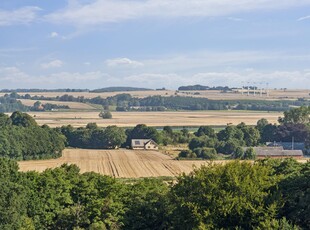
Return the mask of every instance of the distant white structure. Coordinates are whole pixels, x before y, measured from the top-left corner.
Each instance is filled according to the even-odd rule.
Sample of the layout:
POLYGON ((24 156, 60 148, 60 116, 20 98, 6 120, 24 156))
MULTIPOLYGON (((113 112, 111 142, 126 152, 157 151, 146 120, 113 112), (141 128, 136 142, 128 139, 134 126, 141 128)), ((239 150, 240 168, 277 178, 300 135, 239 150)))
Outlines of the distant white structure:
POLYGON ((154 140, 150 139, 132 139, 131 142, 131 148, 135 150, 158 150, 158 145, 154 140))

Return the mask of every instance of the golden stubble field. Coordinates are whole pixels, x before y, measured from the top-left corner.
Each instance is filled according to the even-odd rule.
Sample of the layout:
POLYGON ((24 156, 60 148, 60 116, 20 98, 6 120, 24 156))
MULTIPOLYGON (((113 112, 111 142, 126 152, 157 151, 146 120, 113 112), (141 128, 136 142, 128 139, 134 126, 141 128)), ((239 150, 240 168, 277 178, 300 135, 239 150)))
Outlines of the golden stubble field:
MULTIPOLYGON (((85 103, 73 102, 54 101, 42 100, 38 100, 43 104, 48 104, 46 103, 54 104, 62 106, 69 106, 70 109, 77 110, 98 110, 98 109, 90 105, 85 103)), ((20 98, 21 103, 27 106, 33 106, 36 101, 35 100, 21 99, 20 98)))
POLYGON ((57 127, 70 124, 75 127, 81 127, 85 126, 89 123, 93 122, 97 123, 99 127, 106 127, 112 125, 116 125, 120 127, 133 127, 139 124, 144 124, 151 126, 161 127, 166 125, 173 126, 199 126, 204 125, 219 126, 223 126, 228 124, 232 124, 236 125, 244 121, 248 125, 255 125, 260 118, 265 118, 272 123, 276 123, 279 116, 283 115, 282 113, 274 112, 262 112, 240 111, 216 111, 174 112, 112 112, 113 118, 111 119, 103 119, 99 117, 99 112, 82 112, 29 112, 30 115, 35 118, 39 125, 47 124, 52 127, 57 127))
POLYGON ((172 158, 157 151, 131 150, 124 149, 116 150, 98 150, 76 149, 66 149, 63 153, 63 157, 58 159, 33 161, 25 161, 19 162, 20 171, 36 171, 41 172, 45 170, 45 169, 58 167, 64 164, 76 164, 81 169, 81 173, 88 172, 94 172, 119 178, 132 178, 149 177, 172 176, 177 176, 182 173, 188 173, 192 171, 194 166, 195 168, 208 163, 205 161, 180 161, 172 159, 172 158))
MULTIPOLYGON (((32 96, 36 96, 52 97, 61 96, 65 94, 71 95, 75 97, 82 96, 86 98, 93 98, 99 96, 105 98, 119 94, 126 93, 138 98, 143 98, 145 97, 158 95, 163 96, 171 96, 176 95, 181 96, 200 97, 207 98, 213 100, 269 100, 295 100, 299 98, 303 98, 310 99, 310 90, 298 90, 290 89, 284 90, 276 89, 269 89, 269 98, 264 93, 262 97, 258 95, 260 91, 256 91, 256 96, 253 95, 253 90, 248 97, 245 89, 243 96, 240 90, 232 91, 234 92, 224 93, 218 90, 196 91, 187 91, 165 90, 139 91, 110 92, 99 93, 79 92, 51 92, 33 93, 21 92, 17 94, 22 95, 29 94, 32 96)), ((6 93, 0 93, 0 96, 2 96, 6 93)))
MULTIPOLYGON (((104 175, 108 175, 117 178, 130 178, 153 177, 164 177, 162 176, 174 177, 184 173, 188 174, 195 168, 199 168, 203 165, 208 165, 211 161, 190 161, 180 160, 182 161, 175 160, 169 156, 157 151, 133 150, 124 149, 114 150, 100 150, 78 149, 65 149, 62 157, 58 159, 47 160, 25 161, 18 162, 21 171, 36 171, 41 172, 49 168, 55 168, 60 166, 63 164, 75 164, 80 168, 81 173, 88 172, 95 172, 104 175)), ((224 164, 230 162, 228 159, 224 161, 213 161, 217 164, 224 164)), ((298 161, 305 164, 308 159, 302 159, 298 161)))

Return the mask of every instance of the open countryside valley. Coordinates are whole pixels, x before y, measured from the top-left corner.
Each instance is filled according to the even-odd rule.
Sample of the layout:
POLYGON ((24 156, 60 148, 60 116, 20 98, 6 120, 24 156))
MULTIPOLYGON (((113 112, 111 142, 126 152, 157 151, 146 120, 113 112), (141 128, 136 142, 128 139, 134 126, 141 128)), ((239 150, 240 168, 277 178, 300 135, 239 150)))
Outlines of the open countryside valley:
POLYGON ((196 0, 192 1, 154 0, 88 0, 36 1, 0 0, 0 230, 310 230, 310 224, 310 29, 310 0, 295 1, 291 0, 196 0))

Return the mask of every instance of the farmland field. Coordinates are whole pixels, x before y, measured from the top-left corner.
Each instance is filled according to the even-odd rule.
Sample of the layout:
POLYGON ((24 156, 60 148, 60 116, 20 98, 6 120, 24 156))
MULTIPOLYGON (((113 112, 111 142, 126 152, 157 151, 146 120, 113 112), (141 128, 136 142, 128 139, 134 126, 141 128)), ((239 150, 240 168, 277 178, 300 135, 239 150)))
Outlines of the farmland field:
MULTIPOLYGON (((94 110, 98 109, 90 105, 85 103, 73 102, 54 101, 43 100, 39 100, 42 104, 46 104, 48 103, 57 105, 62 106, 69 106, 70 109, 77 110, 94 110)), ((37 101, 35 100, 19 99, 22 103, 23 104, 27 106, 33 106, 33 104, 37 101)))
MULTIPOLYGON (((47 160, 25 161, 19 162, 20 171, 37 171, 41 172, 48 168, 53 168, 61 166, 63 164, 75 164, 80 168, 82 173, 87 172, 94 172, 119 178, 134 178, 147 177, 176 176, 182 173, 188 173, 192 171, 194 167, 200 167, 209 163, 206 161, 195 161, 175 160, 169 156, 157 151, 131 150, 124 149, 116 150, 100 150, 78 149, 65 149, 62 157, 58 159, 47 160)), ((298 162, 306 163, 307 159, 302 159, 298 162)), ((227 161, 216 161, 216 163, 221 163, 230 162, 226 160, 227 161)))
POLYGON ((193 170, 193 165, 198 167, 207 163, 204 161, 177 161, 168 156, 156 151, 132 150, 121 149, 119 150, 98 150, 66 149, 63 154, 63 157, 58 159, 34 161, 27 161, 19 162, 20 171, 26 171, 35 170, 41 172, 48 168, 53 168, 58 167, 65 163, 70 164, 76 164, 81 170, 81 172, 96 172, 105 175, 109 175, 118 178, 131 178, 148 177, 171 176, 176 176, 183 172, 188 173, 193 170))
POLYGON ((241 111, 216 111, 174 112, 112 112, 113 118, 111 119, 103 119, 98 116, 99 112, 29 112, 30 115, 33 116, 40 125, 46 124, 52 127, 55 127, 70 124, 75 127, 79 127, 86 126, 88 123, 95 122, 101 127, 105 127, 111 125, 116 125, 120 127, 132 127, 138 124, 145 124, 149 126, 161 127, 166 125, 173 126, 188 126, 186 127, 203 125, 220 126, 227 125, 228 123, 237 124, 244 122, 249 125, 255 125, 258 120, 262 118, 266 118, 272 123, 276 123, 279 116, 283 115, 282 113, 274 112, 263 112, 241 111))
MULTIPOLYGON (((36 96, 52 97, 61 96, 65 94, 71 95, 76 97, 81 96, 88 98, 93 98, 99 96, 105 98, 119 94, 125 93, 130 94, 134 97, 142 98, 150 96, 158 95, 165 96, 171 96, 176 95, 181 96, 200 97, 207 98, 213 100, 242 100, 240 99, 248 100, 246 99, 255 100, 296 100, 299 98, 303 98, 310 99, 310 90, 279 90, 270 89, 268 98, 264 92, 262 97, 259 96, 259 91, 256 91, 256 96, 252 95, 254 94, 253 90, 248 97, 245 89, 244 91, 244 95, 242 95, 241 91, 236 90, 236 91, 225 93, 216 90, 198 91, 186 91, 164 90, 143 91, 119 92, 106 92, 100 93, 78 92, 29 92, 24 92, 17 93, 21 95, 29 94, 32 96, 38 95, 36 96)), ((6 93, 0 93, 0 96, 2 96, 6 93)))

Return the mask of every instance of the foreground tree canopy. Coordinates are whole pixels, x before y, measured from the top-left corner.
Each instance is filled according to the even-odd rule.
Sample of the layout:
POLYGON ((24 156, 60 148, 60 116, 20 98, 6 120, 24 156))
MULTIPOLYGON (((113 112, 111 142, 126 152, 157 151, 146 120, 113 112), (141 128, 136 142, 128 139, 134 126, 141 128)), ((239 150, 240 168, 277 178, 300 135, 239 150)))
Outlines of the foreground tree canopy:
POLYGON ((53 158, 60 157, 63 149, 65 148, 65 137, 54 129, 52 129, 45 125, 41 127, 37 125, 37 124, 33 118, 27 114, 19 112, 15 112, 9 117, 4 114, 0 114, 0 156, 7 157, 19 160, 40 159, 53 158))
POLYGON ((79 174, 79 168, 73 165, 64 165, 55 169, 48 169, 42 173, 30 172, 18 172, 17 162, 0 157, 0 229, 263 229, 309 229, 310 198, 307 192, 310 188, 310 163, 300 164, 294 160, 288 159, 282 161, 269 159, 257 162, 253 165, 249 163, 232 162, 225 165, 219 165, 211 164, 195 170, 190 175, 181 175, 172 185, 160 179, 141 179, 134 181, 119 180, 93 173, 79 174))

